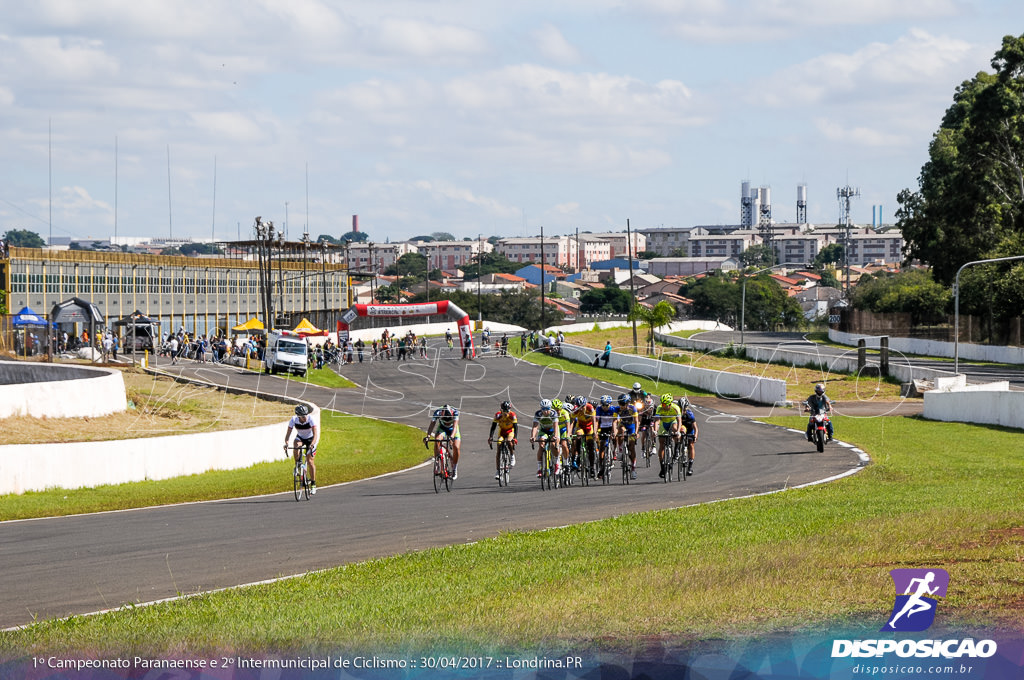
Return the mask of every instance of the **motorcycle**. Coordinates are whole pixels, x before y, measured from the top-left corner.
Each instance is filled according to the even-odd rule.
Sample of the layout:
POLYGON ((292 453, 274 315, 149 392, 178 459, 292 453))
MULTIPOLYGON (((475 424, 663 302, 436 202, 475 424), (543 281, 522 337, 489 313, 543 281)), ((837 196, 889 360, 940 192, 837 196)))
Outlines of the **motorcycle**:
MULTIPOLYGON (((810 416, 812 441, 815 445, 818 452, 823 452, 825 444, 828 438, 828 427, 830 419, 827 413, 823 411, 814 413, 810 416)), ((810 412, 810 406, 804 401, 804 411, 810 412)))

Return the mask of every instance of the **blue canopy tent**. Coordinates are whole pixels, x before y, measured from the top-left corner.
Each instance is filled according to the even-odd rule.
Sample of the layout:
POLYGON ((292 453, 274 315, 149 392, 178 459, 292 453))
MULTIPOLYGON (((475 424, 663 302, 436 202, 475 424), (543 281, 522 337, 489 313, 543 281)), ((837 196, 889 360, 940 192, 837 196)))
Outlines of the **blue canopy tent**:
POLYGON ((20 355, 27 356, 42 353, 49 344, 49 323, 45 318, 37 314, 29 307, 25 306, 13 316, 12 325, 15 331, 14 337, 15 353, 20 355), (42 342, 37 334, 32 332, 33 328, 43 329, 46 339, 42 342))

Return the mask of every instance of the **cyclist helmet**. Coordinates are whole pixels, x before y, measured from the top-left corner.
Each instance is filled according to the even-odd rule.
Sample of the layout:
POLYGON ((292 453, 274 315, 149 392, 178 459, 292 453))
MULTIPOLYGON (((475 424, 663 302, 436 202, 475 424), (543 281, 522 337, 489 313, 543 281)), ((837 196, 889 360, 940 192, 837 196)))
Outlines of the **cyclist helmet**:
POLYGON ((681 396, 678 401, 679 406, 684 411, 690 407, 690 403, 686 396, 681 396))
POLYGON ((641 391, 642 387, 640 383, 638 382, 634 382, 632 386, 632 391, 637 392, 641 391))
POLYGON ((621 405, 625 405, 629 403, 629 396, 626 394, 620 394, 617 401, 621 405))
POLYGON ((586 405, 587 401, 585 397, 581 395, 575 397, 574 403, 576 406, 581 408, 586 405))
POLYGON ((601 400, 601 404, 604 405, 608 405, 612 404, 612 397, 609 395, 602 395, 601 400))
POLYGON ((664 393, 661 397, 661 401, 662 405, 668 405, 672 403, 673 397, 671 393, 664 393))
POLYGON ((454 415, 454 411, 450 405, 446 403, 443 406, 441 410, 441 414, 445 416, 450 416, 454 415))
POLYGON ((295 414, 298 416, 304 416, 308 415, 310 411, 309 407, 304 404, 300 404, 295 407, 295 414))
POLYGON ((816 384, 814 389, 816 394, 821 395, 823 395, 825 391, 825 386, 821 383, 817 383, 819 384, 816 384))
POLYGON ((548 410, 552 409, 552 404, 551 400, 547 399, 542 399, 540 403, 541 407, 541 409, 548 410))
POLYGON ((553 408, 556 410, 561 410, 563 406, 563 402, 559 399, 555 398, 557 399, 553 399, 551 403, 553 408))
POLYGON ((500 404, 500 410, 503 412, 508 412, 511 410, 511 406, 510 402, 508 400, 504 401, 500 404))

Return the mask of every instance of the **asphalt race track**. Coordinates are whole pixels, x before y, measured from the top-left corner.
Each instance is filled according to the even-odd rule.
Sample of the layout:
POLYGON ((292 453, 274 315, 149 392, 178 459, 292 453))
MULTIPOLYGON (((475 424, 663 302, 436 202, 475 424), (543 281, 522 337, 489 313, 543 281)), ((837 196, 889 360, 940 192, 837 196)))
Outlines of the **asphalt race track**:
POLYGON ((623 389, 509 357, 484 356, 476 360, 460 360, 458 353, 431 345, 427 359, 357 363, 342 369, 361 388, 333 390, 217 365, 188 363, 162 367, 187 376, 312 401, 325 410, 322 421, 367 415, 426 428, 431 410, 446 402, 462 410, 463 452, 453 492, 434 494, 430 469, 423 466, 378 478, 320 489, 311 502, 295 502, 291 491, 290 462, 281 459, 282 494, 81 516, 0 523, 0 558, 7 586, 0 593, 0 628, 30 623, 34 620, 90 612, 280 577, 440 545, 476 541, 510 530, 532 530, 653 509, 668 508, 771 491, 839 475, 862 465, 858 455, 847 447, 832 444, 820 455, 800 435, 740 417, 697 408, 700 431, 694 475, 684 482, 663 483, 653 468, 638 467, 639 478, 627 487, 614 474, 612 484, 541 491, 528 442, 529 424, 542 396, 619 394, 623 389), (494 458, 485 441, 492 417, 502 399, 510 397, 521 421, 517 464, 509 488, 499 488, 494 476, 494 458))

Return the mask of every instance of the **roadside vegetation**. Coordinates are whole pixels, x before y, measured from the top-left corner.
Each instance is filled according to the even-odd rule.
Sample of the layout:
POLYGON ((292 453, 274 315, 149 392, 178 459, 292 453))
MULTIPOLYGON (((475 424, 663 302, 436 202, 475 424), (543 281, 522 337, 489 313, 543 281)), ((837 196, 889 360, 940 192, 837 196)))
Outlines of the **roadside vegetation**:
MULTIPOLYGON (((658 343, 656 347, 657 357, 664 360, 696 367, 786 380, 789 399, 801 401, 811 394, 816 383, 825 382, 830 399, 841 401, 894 400, 900 399, 900 385, 896 380, 831 372, 827 370, 827 358, 823 359, 824 366, 819 368, 795 367, 782 363, 766 363, 747 360, 742 353, 742 348, 729 347, 720 352, 688 351, 658 343)), ((633 346, 632 329, 628 327, 566 334, 566 342, 594 348, 595 352, 603 351, 606 343, 611 342, 614 351, 622 353, 646 354, 641 338, 639 352, 633 346)), ((568 370, 586 375, 591 367, 573 361, 560 359, 568 370)), ((536 363, 551 358, 535 353, 529 359, 536 363)), ((622 382, 621 372, 609 371, 612 375, 621 376, 610 380, 622 382)), ((700 396, 701 391, 687 386, 687 390, 700 396)))
MULTIPOLYGON (((268 653, 318 649, 399 652, 425 650, 466 651, 477 655, 518 649, 577 650, 582 647, 630 652, 656 645, 804 630, 865 637, 876 634, 892 606, 891 568, 933 565, 950 571, 950 589, 931 634, 940 637, 968 629, 972 636, 1019 632, 1024 624, 1022 557, 1024 550, 1024 432, 904 417, 845 420, 842 436, 871 453, 874 462, 858 474, 827 484, 727 502, 631 515, 539 532, 512 532, 481 541, 355 564, 284 581, 101 615, 42 622, 20 631, 0 633, 0 656, 85 653, 101 655, 239 652, 268 653), (295 611, 303 611, 303 626, 295 626, 295 611)), ((803 428, 803 417, 771 418, 778 425, 803 428)))

